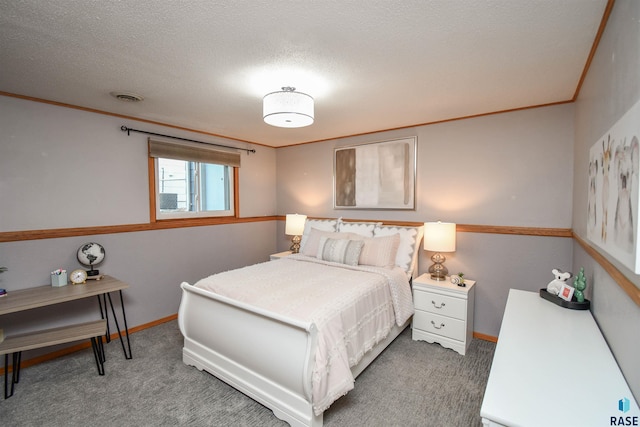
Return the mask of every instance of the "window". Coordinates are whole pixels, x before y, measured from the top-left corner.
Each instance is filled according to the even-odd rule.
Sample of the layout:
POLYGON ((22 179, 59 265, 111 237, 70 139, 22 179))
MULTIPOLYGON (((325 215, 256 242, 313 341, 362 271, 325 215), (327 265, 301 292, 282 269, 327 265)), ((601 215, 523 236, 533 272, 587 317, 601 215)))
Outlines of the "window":
POLYGON ((234 168, 239 165, 240 155, 235 152, 222 151, 203 144, 171 143, 149 139, 150 166, 153 170, 153 190, 155 194, 155 219, 164 219, 229 216, 234 215, 234 199, 235 189, 234 168))

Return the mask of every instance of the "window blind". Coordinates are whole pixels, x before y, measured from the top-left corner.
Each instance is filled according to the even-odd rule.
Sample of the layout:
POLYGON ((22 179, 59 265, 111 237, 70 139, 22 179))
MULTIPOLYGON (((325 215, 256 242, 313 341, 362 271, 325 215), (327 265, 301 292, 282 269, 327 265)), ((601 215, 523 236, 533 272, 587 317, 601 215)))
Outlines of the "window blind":
POLYGON ((239 152, 221 150, 218 148, 204 144, 185 142, 172 142, 164 141, 148 138, 149 152, 149 157, 189 161, 207 163, 220 164, 235 167, 240 167, 240 161, 241 157, 239 152))

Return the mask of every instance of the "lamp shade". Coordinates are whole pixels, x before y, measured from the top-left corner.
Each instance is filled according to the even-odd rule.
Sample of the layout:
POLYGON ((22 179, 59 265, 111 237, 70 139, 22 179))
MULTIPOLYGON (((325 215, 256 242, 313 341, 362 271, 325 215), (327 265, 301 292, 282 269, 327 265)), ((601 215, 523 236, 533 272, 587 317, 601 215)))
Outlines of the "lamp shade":
POLYGON ((438 252, 454 252, 456 249, 456 223, 446 223, 438 221, 439 222, 430 222, 424 223, 424 249, 429 251, 438 252))
POLYGON ((263 101, 263 118, 266 123, 273 126, 288 128, 297 128, 311 125, 314 121, 314 101, 312 97, 306 94, 300 92, 296 92, 294 87, 283 87, 281 91, 273 92, 264 96, 263 101))
POLYGON ((292 214, 286 214, 285 234, 288 235, 299 236, 303 234, 306 220, 307 216, 306 215, 292 214))

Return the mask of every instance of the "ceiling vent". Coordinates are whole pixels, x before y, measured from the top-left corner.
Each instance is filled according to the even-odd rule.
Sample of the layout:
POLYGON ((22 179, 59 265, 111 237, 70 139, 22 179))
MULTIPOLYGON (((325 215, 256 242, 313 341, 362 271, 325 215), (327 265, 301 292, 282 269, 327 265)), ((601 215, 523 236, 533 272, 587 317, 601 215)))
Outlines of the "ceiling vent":
POLYGON ((115 91, 110 93, 110 95, 121 101, 128 102, 139 102, 143 100, 144 99, 142 96, 132 92, 123 92, 115 91))

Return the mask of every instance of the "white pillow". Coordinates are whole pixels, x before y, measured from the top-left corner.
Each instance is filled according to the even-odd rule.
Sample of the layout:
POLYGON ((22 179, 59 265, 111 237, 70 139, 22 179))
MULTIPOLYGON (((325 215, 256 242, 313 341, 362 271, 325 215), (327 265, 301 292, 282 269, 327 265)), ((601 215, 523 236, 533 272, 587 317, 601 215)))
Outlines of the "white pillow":
POLYGON ((383 224, 379 222, 346 222, 339 219, 337 226, 337 232, 349 232, 354 233, 360 235, 364 237, 373 237, 373 233, 376 226, 383 224))
POLYGON ((379 225, 374 230, 374 236, 376 237, 392 235, 396 233, 400 235, 400 242, 397 253, 395 264, 405 270, 408 276, 412 277, 414 271, 417 264, 418 255, 424 231, 424 226, 419 226, 415 227, 409 226, 389 226, 379 225))
MULTIPOLYGON (((306 243, 307 238, 312 228, 318 229, 323 231, 336 232, 337 230, 338 219, 330 219, 326 220, 314 219, 306 219, 305 225, 300 245, 301 253, 306 243)), ((315 250, 312 256, 316 255, 315 250)))
POLYGON ((398 248, 400 243, 400 235, 397 233, 389 236, 367 238, 357 237, 352 237, 352 239, 361 240, 365 243, 360 254, 359 264, 364 265, 368 265, 392 269, 395 265, 398 248))
POLYGON ((347 239, 353 236, 352 233, 339 233, 327 231, 322 231, 312 227, 306 239, 306 244, 301 248, 300 252, 304 255, 315 257, 317 257, 320 241, 322 237, 337 239, 347 239))
POLYGON ((335 239, 322 236, 320 240, 317 254, 317 258, 327 261, 340 263, 353 266, 358 265, 359 258, 364 244, 363 240, 339 239, 335 239))

